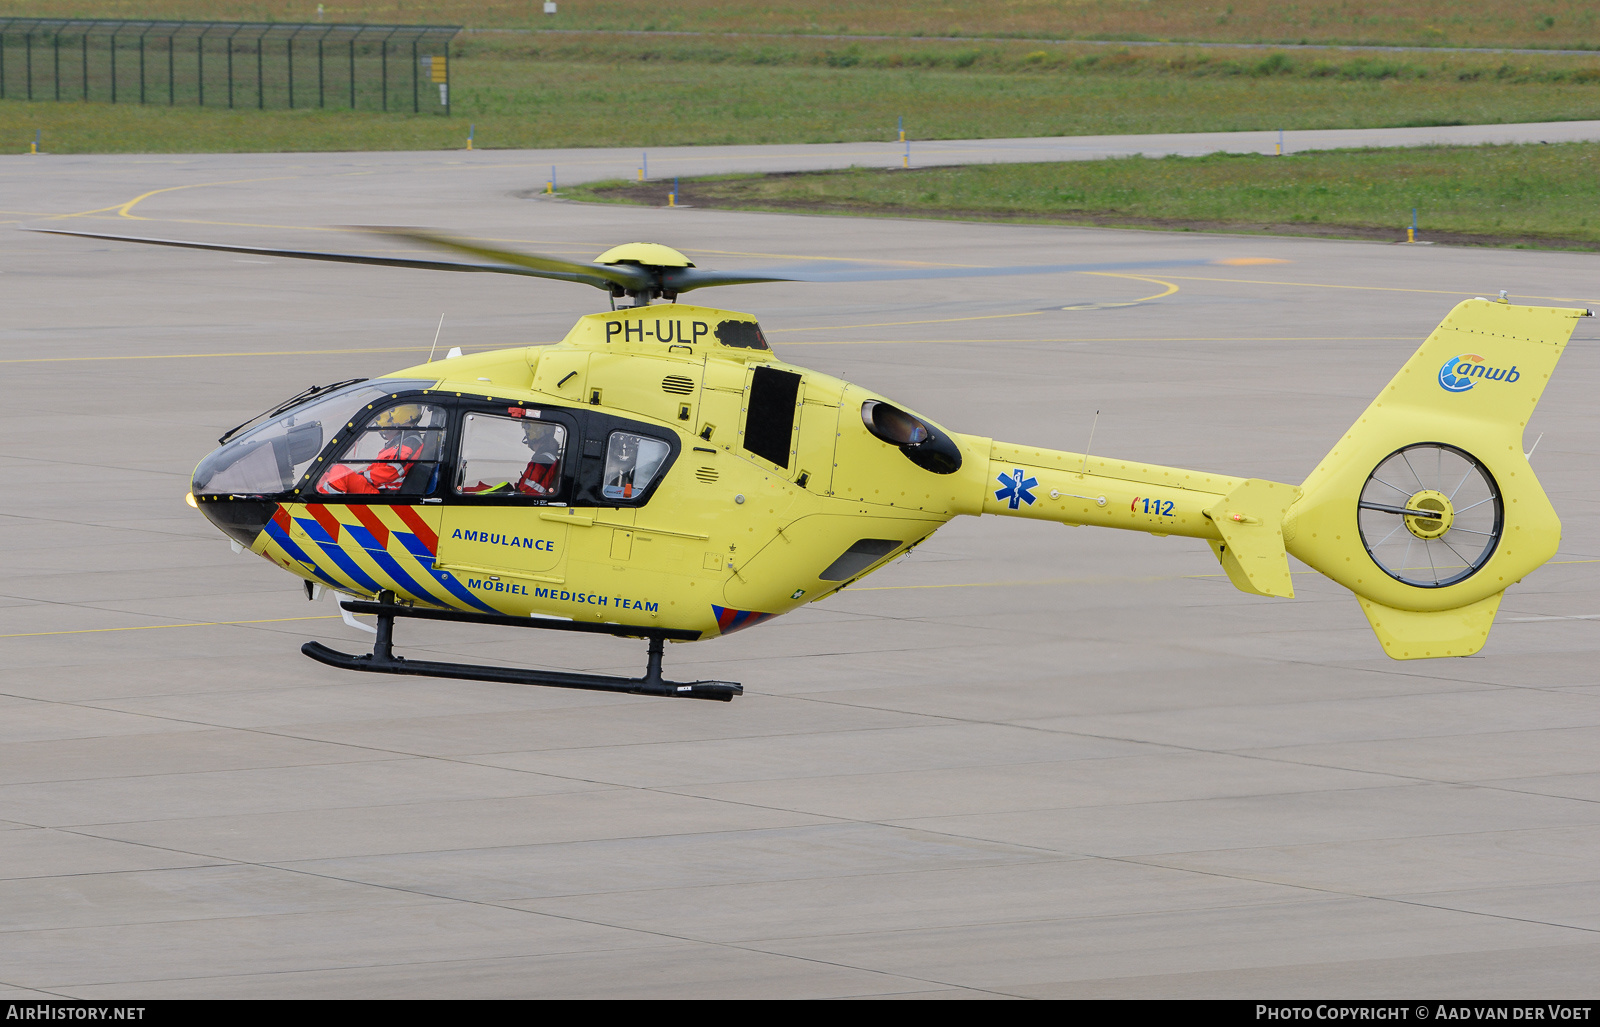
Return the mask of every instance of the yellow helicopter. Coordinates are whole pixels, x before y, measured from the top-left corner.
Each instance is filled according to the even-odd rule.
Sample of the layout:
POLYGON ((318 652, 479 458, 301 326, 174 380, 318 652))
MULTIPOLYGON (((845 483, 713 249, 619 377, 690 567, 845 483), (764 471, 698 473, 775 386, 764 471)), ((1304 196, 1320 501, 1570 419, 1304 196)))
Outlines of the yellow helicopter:
POLYGON ((63 231, 55 234, 265 255, 457 271, 517 274, 583 283, 609 292, 612 309, 582 317, 560 343, 450 357, 371 378, 309 389, 225 434, 194 472, 190 502, 239 545, 303 579, 309 597, 334 589, 347 612, 377 615, 374 651, 354 657, 308 641, 306 655, 343 669, 724 700, 743 692, 732 681, 666 682, 661 673, 663 642, 702 640, 751 626, 838 591, 908 551, 956 515, 992 514, 1206 539, 1233 585, 1253 595, 1292 597, 1289 554, 1354 592, 1386 653, 1397 660, 1468 655, 1483 647, 1504 590, 1556 553, 1561 525, 1521 449, 1524 427, 1584 309, 1522 306, 1479 298, 1458 304, 1300 486, 1032 447, 955 432, 866 388, 778 360, 752 315, 676 302, 681 294, 707 286, 768 282, 961 276, 1082 269, 1086 266, 821 273, 704 271, 666 245, 619 245, 587 263, 509 251, 414 229, 368 229, 489 261, 473 263, 223 245, 63 231), (646 674, 630 678, 411 660, 392 653, 396 617, 608 633, 650 641, 646 674))

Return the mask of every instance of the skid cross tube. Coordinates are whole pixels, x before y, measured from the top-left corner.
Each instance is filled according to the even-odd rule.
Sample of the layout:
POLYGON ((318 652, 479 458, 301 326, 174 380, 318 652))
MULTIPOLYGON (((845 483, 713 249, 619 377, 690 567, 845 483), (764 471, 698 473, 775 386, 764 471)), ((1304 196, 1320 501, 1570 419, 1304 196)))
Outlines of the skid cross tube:
POLYGON ((661 668, 664 643, 668 638, 690 640, 699 637, 698 632, 491 615, 407 607, 384 601, 341 600, 341 608, 355 614, 373 614, 378 620, 372 653, 354 657, 313 641, 303 644, 302 653, 319 662, 343 669, 368 672, 424 676, 659 696, 707 699, 727 702, 744 691, 739 683, 719 681, 675 682, 663 680, 661 668), (600 633, 648 638, 649 646, 646 672, 641 678, 635 678, 404 659, 393 654, 394 619, 398 617, 600 633))

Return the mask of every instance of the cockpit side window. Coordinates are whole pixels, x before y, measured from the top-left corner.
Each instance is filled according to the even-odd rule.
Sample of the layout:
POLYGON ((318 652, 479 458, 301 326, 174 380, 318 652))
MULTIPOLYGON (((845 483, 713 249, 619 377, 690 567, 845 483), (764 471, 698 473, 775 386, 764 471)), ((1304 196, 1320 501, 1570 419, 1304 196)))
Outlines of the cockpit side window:
POLYGON ((471 412, 463 417, 461 455, 454 482, 455 494, 467 496, 526 497, 532 500, 553 498, 561 491, 563 462, 567 440, 567 429, 559 423, 539 419, 537 411, 514 410, 520 417, 471 412))
POLYGON ((431 494, 437 485, 439 462, 445 438, 447 411, 441 404, 402 402, 377 411, 345 446, 335 461, 319 476, 315 490, 322 495, 362 496, 419 496, 431 494))
POLYGON ((670 446, 664 441, 625 431, 615 431, 610 434, 606 454, 601 493, 606 499, 627 500, 639 498, 650 486, 670 452, 670 446))

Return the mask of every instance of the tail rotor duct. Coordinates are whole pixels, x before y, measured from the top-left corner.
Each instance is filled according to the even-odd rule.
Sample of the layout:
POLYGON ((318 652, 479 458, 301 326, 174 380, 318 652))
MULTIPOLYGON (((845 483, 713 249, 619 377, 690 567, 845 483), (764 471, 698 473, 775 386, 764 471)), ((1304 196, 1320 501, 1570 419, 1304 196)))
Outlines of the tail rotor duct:
POLYGON ((1358 499, 1358 524, 1365 551, 1383 571, 1400 582, 1420 588, 1441 588, 1470 578, 1493 557, 1504 527, 1504 507, 1500 489, 1483 463, 1464 450, 1446 444, 1429 442, 1404 446, 1381 461, 1368 478, 1358 499))

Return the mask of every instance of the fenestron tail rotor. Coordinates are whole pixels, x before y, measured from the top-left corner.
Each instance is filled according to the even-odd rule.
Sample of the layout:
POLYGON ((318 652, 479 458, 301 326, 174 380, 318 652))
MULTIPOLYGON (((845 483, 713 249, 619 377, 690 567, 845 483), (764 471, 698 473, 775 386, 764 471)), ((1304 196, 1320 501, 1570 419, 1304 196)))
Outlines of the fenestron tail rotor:
POLYGON ((1401 448, 1376 465, 1359 495, 1357 521, 1363 544, 1375 563, 1392 577, 1404 583, 1425 588, 1440 588, 1472 576, 1490 559, 1501 536, 1505 511, 1498 486, 1484 465, 1461 448, 1440 443, 1418 443, 1401 448))

